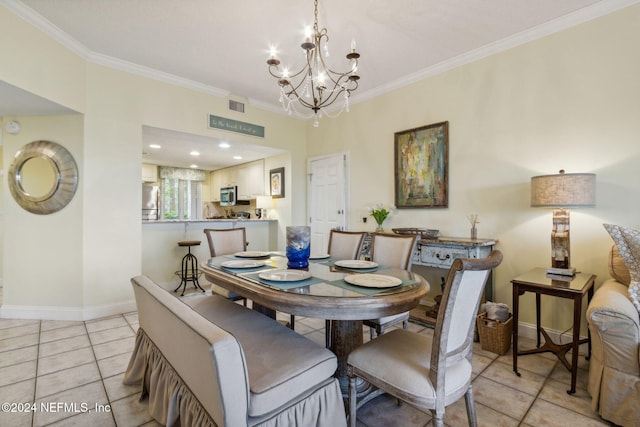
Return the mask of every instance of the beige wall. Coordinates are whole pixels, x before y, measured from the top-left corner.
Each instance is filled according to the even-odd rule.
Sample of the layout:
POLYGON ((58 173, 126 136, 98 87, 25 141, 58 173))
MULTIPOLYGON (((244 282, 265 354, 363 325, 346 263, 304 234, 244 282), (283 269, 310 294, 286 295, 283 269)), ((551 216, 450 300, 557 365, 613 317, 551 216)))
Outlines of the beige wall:
MULTIPOLYGON (((85 183, 81 178, 77 193, 67 207, 51 215, 37 215, 24 210, 14 201, 5 186, 7 181, 3 179, 4 197, 4 210, 3 303, 29 308, 38 307, 46 311, 48 316, 63 315, 66 307, 81 307, 83 299, 83 275, 82 208, 85 183)), ((63 144, 77 161, 80 177, 84 176, 84 169, 81 160, 83 156, 83 124, 81 115, 41 116, 19 117, 23 130, 17 135, 3 134, 4 152, 12 156, 6 155, 3 170, 7 170, 14 153, 26 143, 44 139, 63 144)))
MULTIPOLYGON (((244 115, 228 111, 226 99, 107 68, 80 59, 0 7, 0 27, 9 29, 20 36, 11 43, 3 39, 0 44, 5 54, 0 59, 0 80, 82 112, 83 116, 19 117, 24 130, 16 137, 4 134, 4 170, 8 169, 10 158, 21 145, 36 139, 50 139, 63 145, 72 152, 80 169, 80 189, 70 205, 55 215, 39 216, 22 211, 5 190, 4 197, 4 297, 0 315, 13 317, 88 318, 135 309, 129 278, 141 272, 140 174, 142 126, 147 125, 201 135, 222 137, 242 142, 262 143, 289 151, 288 164, 304 164, 306 157, 305 122, 249 107, 244 115), (258 140, 207 128, 207 116, 211 113, 266 126, 266 137, 258 140)), ((304 216, 287 201, 290 211, 282 213, 292 221, 304 221, 304 216)), ((292 197, 304 191, 304 186, 293 183, 292 197)))
MULTIPOLYGON (((353 228, 373 229, 375 224, 364 225, 360 219, 376 201, 394 204, 394 173, 393 160, 394 132, 448 120, 450 135, 449 173, 449 209, 396 210, 385 224, 386 228, 407 226, 437 228, 445 235, 469 236, 469 225, 466 214, 479 213, 479 237, 497 238, 505 257, 495 276, 495 299, 511 305, 511 279, 532 267, 550 265, 551 210, 529 207, 530 178, 535 175, 557 173, 560 168, 570 172, 592 172, 597 174, 597 208, 575 209, 571 212, 572 263, 579 270, 597 273, 599 283, 607 278, 606 255, 612 242, 601 224, 608 222, 638 227, 640 207, 640 174, 637 169, 640 158, 640 58, 637 54, 640 37, 640 5, 619 12, 436 76, 352 107, 350 112, 335 120, 323 120, 320 127, 309 132, 309 157, 345 150, 350 151, 351 223, 353 228)), ((570 301, 543 299, 544 324, 563 331, 572 324, 570 301)), ((535 324, 534 312, 528 309, 522 320, 535 324)), ((520 307, 533 307, 534 299, 525 295, 520 307)))

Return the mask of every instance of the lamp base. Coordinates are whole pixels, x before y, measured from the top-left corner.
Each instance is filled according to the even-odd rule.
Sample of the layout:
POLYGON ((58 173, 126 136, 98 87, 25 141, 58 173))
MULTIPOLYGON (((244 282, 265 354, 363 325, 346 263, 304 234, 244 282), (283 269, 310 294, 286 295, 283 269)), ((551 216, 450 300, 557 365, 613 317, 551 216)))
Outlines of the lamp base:
POLYGON ((551 267, 547 269, 547 273, 549 274, 565 276, 574 276, 576 272, 576 268, 561 268, 551 267))

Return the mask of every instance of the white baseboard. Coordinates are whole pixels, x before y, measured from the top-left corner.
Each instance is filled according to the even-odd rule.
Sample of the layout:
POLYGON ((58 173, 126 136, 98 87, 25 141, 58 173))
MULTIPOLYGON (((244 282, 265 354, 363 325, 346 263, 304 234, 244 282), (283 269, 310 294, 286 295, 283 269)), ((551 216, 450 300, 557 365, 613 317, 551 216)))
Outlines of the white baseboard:
POLYGON ((0 318, 13 319, 55 320, 80 321, 90 320, 136 311, 137 309, 134 299, 130 301, 108 305, 82 308, 72 307, 57 307, 27 306, 5 305, 0 306, 0 318))
MULTIPOLYGON (((547 333, 554 343, 561 344, 566 344, 572 342, 572 328, 566 332, 553 330, 553 329, 544 328, 547 333)), ((535 340, 537 338, 536 329, 536 325, 527 323, 519 322, 518 331, 518 336, 533 339, 535 340)), ((542 335, 541 338, 542 342, 544 342, 544 338, 542 335)), ((588 338, 580 336, 580 339, 588 338)))

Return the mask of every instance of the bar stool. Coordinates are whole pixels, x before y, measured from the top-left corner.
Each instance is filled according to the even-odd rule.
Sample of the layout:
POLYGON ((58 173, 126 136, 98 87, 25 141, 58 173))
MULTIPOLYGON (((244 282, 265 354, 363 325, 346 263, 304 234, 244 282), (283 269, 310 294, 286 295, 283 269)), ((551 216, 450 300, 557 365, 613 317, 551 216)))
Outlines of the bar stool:
POLYGON ((183 288, 181 295, 182 297, 186 288, 187 282, 192 281, 195 288, 200 289, 203 293, 205 290, 199 285, 198 278, 199 274, 197 257, 192 254, 190 250, 191 247, 200 245, 202 241, 179 241, 178 246, 188 248, 188 252, 182 259, 181 266, 181 270, 175 273, 182 279, 179 285, 173 292, 177 292, 182 286, 183 288))

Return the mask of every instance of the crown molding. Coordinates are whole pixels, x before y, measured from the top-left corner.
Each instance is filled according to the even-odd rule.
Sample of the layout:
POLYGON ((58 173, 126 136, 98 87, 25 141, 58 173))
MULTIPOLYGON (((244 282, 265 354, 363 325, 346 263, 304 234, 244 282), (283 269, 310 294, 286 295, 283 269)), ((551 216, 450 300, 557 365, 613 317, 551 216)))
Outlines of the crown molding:
POLYGON ((351 101, 352 105, 366 101, 417 82, 443 73, 465 65, 528 43, 617 11, 638 3, 640 0, 603 0, 592 5, 540 25, 457 56, 414 73, 354 96, 351 101))
MULTIPOLYGON (((519 33, 486 45, 390 82, 367 91, 355 94, 350 98, 350 104, 354 105, 459 67, 564 30, 639 3, 640 0, 602 0, 592 5, 519 33)), ((89 62, 127 72, 170 84, 179 86, 221 97, 229 96, 230 92, 225 90, 126 61, 93 52, 19 0, 0 0, 0 4, 27 22, 89 62)), ((279 104, 273 104, 249 98, 250 104, 261 109, 284 115, 288 115, 279 104)), ((302 117, 303 121, 310 117, 302 117)))

